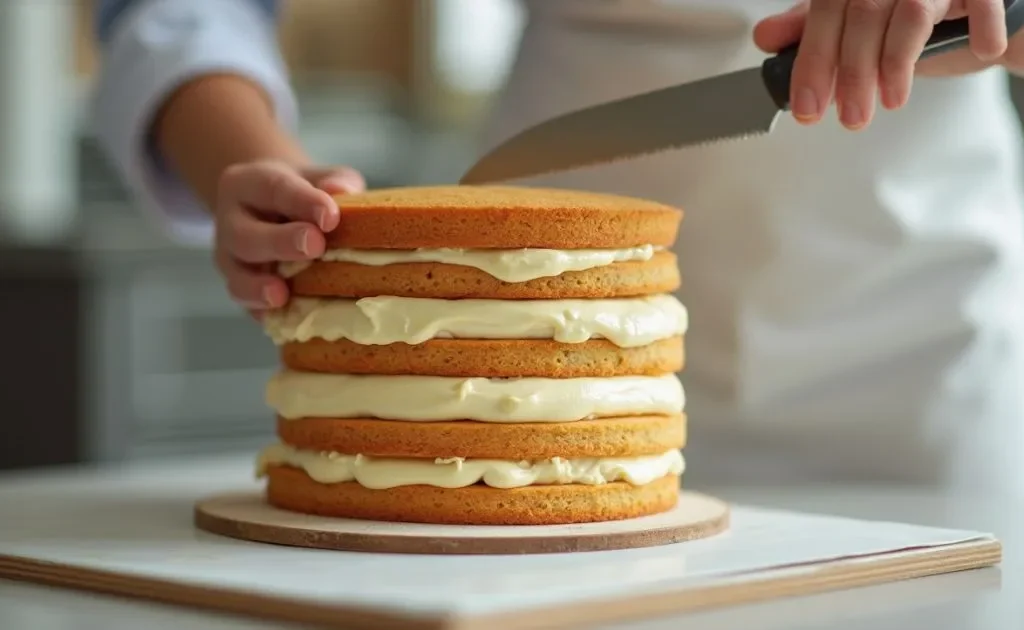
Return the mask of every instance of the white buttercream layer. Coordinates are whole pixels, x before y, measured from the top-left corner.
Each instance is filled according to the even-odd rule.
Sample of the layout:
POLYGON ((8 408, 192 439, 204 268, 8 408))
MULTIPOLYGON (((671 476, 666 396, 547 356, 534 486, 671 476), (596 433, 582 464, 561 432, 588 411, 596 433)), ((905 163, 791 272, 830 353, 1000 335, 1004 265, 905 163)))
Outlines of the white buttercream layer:
POLYGON ((594 339, 605 339, 620 347, 639 347, 664 339, 685 334, 689 323, 687 309, 672 295, 654 295, 639 298, 579 300, 497 300, 477 299, 451 300, 383 296, 352 300, 308 298, 293 298, 287 306, 267 313, 263 321, 264 330, 276 344, 323 339, 329 341, 345 339, 364 345, 384 345, 394 343, 420 344, 433 339, 550 339, 564 343, 579 343, 594 339))
POLYGON ((538 485, 570 484, 597 485, 623 481, 636 486, 647 484, 669 475, 681 475, 686 467, 681 452, 675 449, 659 455, 627 458, 588 458, 572 459, 558 458, 536 461, 519 461, 457 458, 417 459, 383 458, 303 450, 281 443, 268 447, 261 453, 257 465, 257 474, 262 477, 270 466, 284 465, 301 469, 314 481, 325 484, 354 482, 371 489, 385 489, 410 485, 427 485, 445 488, 461 488, 481 483, 494 488, 507 489, 538 485))
POLYGON ((272 377, 266 389, 266 403, 285 419, 317 417, 340 418, 372 418, 423 422, 461 420, 501 423, 544 422, 571 422, 590 418, 653 414, 678 414, 684 410, 685 397, 681 381, 674 375, 560 379, 538 378, 500 379, 420 376, 346 375, 284 370, 272 377))
MULTIPOLYGON (((581 271, 621 262, 650 260, 657 249, 650 245, 618 249, 582 249, 576 250, 532 249, 493 250, 448 248, 401 250, 329 249, 318 259, 327 262, 347 262, 370 266, 385 266, 394 264, 431 262, 476 268, 504 282, 519 283, 545 277, 554 277, 570 271, 581 271)), ((285 277, 293 277, 310 266, 310 261, 283 262, 279 266, 279 274, 285 277)))

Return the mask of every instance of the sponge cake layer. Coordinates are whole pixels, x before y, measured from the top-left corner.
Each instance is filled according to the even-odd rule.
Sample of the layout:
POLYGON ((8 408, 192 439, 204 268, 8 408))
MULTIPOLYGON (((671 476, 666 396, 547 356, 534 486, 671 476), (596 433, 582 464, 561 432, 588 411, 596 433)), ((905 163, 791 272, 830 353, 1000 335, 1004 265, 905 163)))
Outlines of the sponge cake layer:
POLYGON ((321 339, 288 343, 281 348, 282 363, 292 370, 330 373, 505 378, 532 377, 564 378, 625 376, 629 375, 652 376, 681 371, 685 363, 683 337, 673 337, 635 348, 620 348, 606 340, 592 340, 580 343, 562 343, 549 340, 460 340, 435 339, 419 344, 360 345, 348 340, 328 341, 321 339))
POLYGON ((620 520, 664 512, 677 505, 680 477, 669 475, 650 483, 636 487, 624 481, 600 485, 541 485, 507 489, 476 485, 460 488, 441 488, 423 485, 402 486, 383 490, 369 489, 354 482, 323 484, 315 482, 302 470, 285 466, 273 466, 268 469, 267 499, 271 505, 283 509, 324 516, 398 522, 480 525, 545 525, 620 520))
POLYGON ((289 279, 291 291, 299 296, 358 298, 382 295, 406 297, 429 297, 447 299, 482 298, 510 300, 629 297, 674 292, 681 283, 675 255, 670 252, 657 252, 650 260, 624 262, 578 271, 569 271, 559 275, 512 283, 500 280, 482 270, 466 266, 437 263, 402 263, 383 266, 370 266, 347 262, 315 262, 289 279))
POLYGON ((614 248, 647 245, 670 246, 675 240, 682 217, 681 210, 655 202, 605 194, 536 188, 494 186, 488 187, 437 186, 383 189, 336 197, 341 213, 340 226, 326 235, 328 247, 375 249, 460 248, 548 248, 561 249, 614 248))
POLYGON ((431 458, 459 457, 493 459, 530 459, 634 456, 655 454, 684 447, 686 442, 686 415, 651 415, 589 420, 539 425, 523 424, 492 424, 467 421, 424 424, 370 419, 344 419, 314 418, 294 420, 278 418, 277 433, 282 442, 301 449, 322 452, 359 453, 369 456, 431 458))

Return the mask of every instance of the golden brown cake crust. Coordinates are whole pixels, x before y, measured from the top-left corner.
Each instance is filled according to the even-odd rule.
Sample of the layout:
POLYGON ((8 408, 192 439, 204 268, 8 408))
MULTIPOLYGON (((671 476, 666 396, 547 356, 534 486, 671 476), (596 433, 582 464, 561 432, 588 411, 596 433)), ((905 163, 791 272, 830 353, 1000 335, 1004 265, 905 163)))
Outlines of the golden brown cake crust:
POLYGON ((368 489, 356 483, 318 484, 301 470, 284 466, 273 466, 268 469, 267 499, 270 504, 281 509, 324 516, 398 522, 480 525, 547 525, 621 520, 664 512, 674 508, 678 500, 679 477, 668 476, 640 487, 620 482, 597 486, 569 485, 533 486, 511 489, 497 489, 478 484, 464 488, 448 489, 419 485, 380 490, 368 489))
POLYGON ((483 271, 472 267, 438 263, 403 263, 384 266, 371 266, 345 262, 316 262, 288 280, 293 294, 300 296, 321 297, 360 298, 382 295, 405 297, 427 297, 445 299, 589 299, 630 297, 673 292, 681 285, 675 254, 665 251, 656 253, 649 261, 630 261, 516 283, 503 282, 483 271))
POLYGON ((383 189, 336 197, 342 214, 339 227, 327 235, 328 247, 405 249, 451 247, 462 248, 554 248, 558 249, 617 248, 645 245, 670 246, 675 241, 683 213, 678 209, 651 201, 597 193, 512 186, 438 186, 383 189))
POLYGON ((421 423, 367 419, 310 418, 297 420, 277 419, 277 433, 282 441, 299 449, 385 457, 443 458, 456 457, 505 460, 604 457, 631 457, 660 454, 670 450, 684 448, 686 441, 686 416, 656 416, 652 415, 578 421, 569 423, 503 424, 468 421, 421 423))
POLYGON ((634 348, 620 348, 606 340, 593 340, 574 344, 545 340, 459 340, 437 339, 418 344, 359 345, 348 340, 328 341, 321 339, 283 344, 280 350, 283 365, 293 370, 329 373, 503 378, 532 377, 565 378, 628 376, 654 376, 681 371, 685 362, 683 337, 675 337, 634 348))

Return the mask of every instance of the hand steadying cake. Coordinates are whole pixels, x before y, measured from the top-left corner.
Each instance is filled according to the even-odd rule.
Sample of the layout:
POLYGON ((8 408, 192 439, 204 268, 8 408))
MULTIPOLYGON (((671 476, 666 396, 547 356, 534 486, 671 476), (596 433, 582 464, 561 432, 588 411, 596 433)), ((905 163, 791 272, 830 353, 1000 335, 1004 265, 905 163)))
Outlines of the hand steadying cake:
POLYGON ((256 86, 238 77, 218 76, 199 79, 177 90, 155 121, 154 132, 163 156, 209 208, 215 223, 215 260, 232 297, 256 315, 265 309, 283 306, 288 300, 288 286, 274 271, 277 262, 312 260, 323 254, 325 246, 324 233, 337 228, 340 214, 332 195, 361 192, 366 186, 359 172, 347 167, 315 167, 297 142, 278 126, 270 103, 256 86))

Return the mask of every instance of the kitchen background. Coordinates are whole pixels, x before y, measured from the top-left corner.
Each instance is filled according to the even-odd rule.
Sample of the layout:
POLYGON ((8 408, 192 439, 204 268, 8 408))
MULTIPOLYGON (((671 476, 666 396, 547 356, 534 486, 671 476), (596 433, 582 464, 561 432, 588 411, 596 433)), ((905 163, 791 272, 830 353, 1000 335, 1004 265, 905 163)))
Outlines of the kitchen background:
MULTIPOLYGON (((261 402, 264 381, 276 366, 276 352, 260 330, 228 300, 206 252, 173 246, 131 203, 90 136, 84 114, 97 61, 90 30, 92 0, 0 0, 0 350, 0 468, 256 448, 272 435, 273 421, 261 402)), ((361 170, 373 186, 455 181, 474 158, 474 128, 508 67, 523 17, 515 0, 289 0, 279 34, 299 93, 305 145, 324 163, 349 164, 361 170)))
MULTIPOLYGON (((273 421, 262 402, 263 383, 276 367, 276 351, 255 324, 228 300, 206 251, 174 247, 134 208, 92 140, 84 119, 97 58, 90 33, 91 0, 0 0, 0 350, 0 469, 229 450, 256 450, 272 437, 273 421)), ((362 170, 372 187, 455 181, 475 156, 474 130, 507 72, 524 17, 516 0, 288 0, 279 34, 299 93, 304 143, 322 163, 345 163, 362 170)), ((1015 98, 1024 103, 1024 89, 1015 83, 1015 98)))

